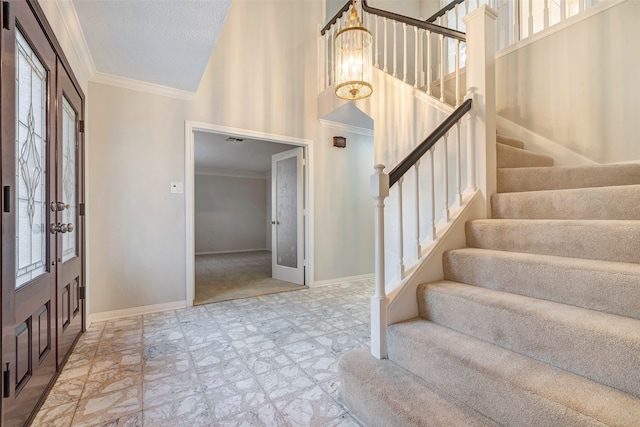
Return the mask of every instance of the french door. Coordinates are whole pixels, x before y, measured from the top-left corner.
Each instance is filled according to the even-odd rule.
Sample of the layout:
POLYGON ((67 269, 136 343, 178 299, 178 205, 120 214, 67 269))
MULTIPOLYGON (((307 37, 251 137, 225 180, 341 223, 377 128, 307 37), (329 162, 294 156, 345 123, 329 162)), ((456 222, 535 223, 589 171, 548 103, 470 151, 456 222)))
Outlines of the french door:
POLYGON ((78 127, 82 116, 82 95, 75 89, 71 78, 59 60, 50 41, 52 36, 43 29, 43 15, 34 2, 11 1, 3 8, 1 97, 2 175, 2 400, 0 424, 14 426, 27 425, 83 327, 84 309, 79 298, 79 289, 82 284, 83 224, 78 222, 79 205, 82 201, 82 166, 80 152, 82 142, 78 127))
POLYGON ((303 150, 301 146, 272 156, 272 278, 304 285, 304 249, 303 182, 303 150))

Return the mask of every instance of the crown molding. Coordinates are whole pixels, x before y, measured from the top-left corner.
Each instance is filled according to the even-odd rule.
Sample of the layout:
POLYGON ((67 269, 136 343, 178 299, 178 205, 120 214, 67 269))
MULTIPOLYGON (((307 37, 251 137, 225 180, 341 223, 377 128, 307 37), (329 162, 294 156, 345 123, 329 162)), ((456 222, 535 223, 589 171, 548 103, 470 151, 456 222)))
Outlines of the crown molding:
POLYGON ((71 1, 55 0, 56 6, 61 16, 63 22, 71 39, 76 55, 81 63, 88 80, 96 73, 96 68, 79 20, 75 7, 71 1))
POLYGON ((104 73, 96 72, 90 80, 92 82, 115 86, 147 93, 188 101, 193 99, 195 93, 152 83, 104 73))
POLYGON ((332 121, 324 119, 319 119, 320 123, 322 127, 334 129, 361 135, 374 137, 374 133, 373 129, 365 128, 332 121))

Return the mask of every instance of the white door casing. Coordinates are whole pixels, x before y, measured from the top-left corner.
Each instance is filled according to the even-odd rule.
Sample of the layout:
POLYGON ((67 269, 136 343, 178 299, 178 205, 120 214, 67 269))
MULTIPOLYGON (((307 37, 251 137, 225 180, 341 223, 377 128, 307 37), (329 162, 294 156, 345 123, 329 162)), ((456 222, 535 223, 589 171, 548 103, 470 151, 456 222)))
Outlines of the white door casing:
POLYGON ((195 238, 194 217, 195 213, 194 196, 194 181, 195 171, 194 148, 194 131, 220 133, 241 138, 247 138, 301 146, 305 153, 304 183, 305 187, 305 223, 304 228, 305 250, 307 262, 305 268, 305 284, 309 286, 313 285, 314 234, 313 221, 314 204, 313 145, 312 140, 289 136, 262 132, 246 129, 242 129, 189 120, 185 120, 185 173, 184 178, 185 182, 184 191, 186 244, 185 253, 185 301, 177 303, 180 307, 182 303, 188 307, 193 306, 195 294, 195 238))
POLYGON ((303 147, 298 147, 272 156, 272 278, 302 285, 304 281, 304 228, 303 205, 304 198, 303 189, 303 147))

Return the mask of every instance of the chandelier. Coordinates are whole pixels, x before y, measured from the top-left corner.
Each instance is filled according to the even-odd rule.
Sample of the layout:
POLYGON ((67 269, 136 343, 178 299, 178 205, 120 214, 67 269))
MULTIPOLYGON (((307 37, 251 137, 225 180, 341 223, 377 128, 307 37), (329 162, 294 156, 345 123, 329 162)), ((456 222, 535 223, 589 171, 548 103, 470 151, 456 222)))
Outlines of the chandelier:
POLYGON ((349 27, 344 28, 337 33, 335 41, 335 71, 336 87, 335 92, 338 97, 348 100, 356 100, 368 97, 372 94, 372 34, 362 25, 355 6, 355 0, 352 0, 349 27))

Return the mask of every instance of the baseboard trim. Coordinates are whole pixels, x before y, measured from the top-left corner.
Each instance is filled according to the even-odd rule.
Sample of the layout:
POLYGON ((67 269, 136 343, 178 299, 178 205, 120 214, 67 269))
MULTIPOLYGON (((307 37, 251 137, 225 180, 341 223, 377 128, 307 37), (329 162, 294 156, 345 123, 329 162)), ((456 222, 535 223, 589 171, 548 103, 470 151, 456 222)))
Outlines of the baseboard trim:
POLYGON ((133 307, 125 309, 101 312, 89 315, 89 323, 98 322, 117 319, 121 318, 141 315, 165 311, 180 309, 187 307, 186 299, 182 301, 178 301, 167 303, 133 307))
POLYGON ((359 280, 372 279, 376 276, 372 273, 371 274, 367 274, 352 276, 344 277, 333 279, 319 281, 315 281, 308 287, 318 287, 331 285, 345 282, 359 280))
POLYGON ((213 255, 222 254, 243 253, 251 252, 264 251, 271 251, 271 249, 265 248, 258 248, 254 249, 233 250, 225 251, 218 251, 196 252, 195 254, 196 256, 201 255, 213 255))

